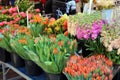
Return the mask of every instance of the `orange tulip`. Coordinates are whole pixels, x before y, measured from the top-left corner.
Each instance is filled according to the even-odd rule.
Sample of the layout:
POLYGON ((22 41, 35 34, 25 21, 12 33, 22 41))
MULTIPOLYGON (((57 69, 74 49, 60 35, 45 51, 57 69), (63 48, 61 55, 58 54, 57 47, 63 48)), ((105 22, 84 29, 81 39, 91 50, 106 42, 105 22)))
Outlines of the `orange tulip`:
POLYGON ((53 51, 54 54, 57 54, 58 53, 58 49, 56 48, 54 48, 53 51))
POLYGON ((67 36, 68 36, 68 31, 64 32, 64 35, 67 36))

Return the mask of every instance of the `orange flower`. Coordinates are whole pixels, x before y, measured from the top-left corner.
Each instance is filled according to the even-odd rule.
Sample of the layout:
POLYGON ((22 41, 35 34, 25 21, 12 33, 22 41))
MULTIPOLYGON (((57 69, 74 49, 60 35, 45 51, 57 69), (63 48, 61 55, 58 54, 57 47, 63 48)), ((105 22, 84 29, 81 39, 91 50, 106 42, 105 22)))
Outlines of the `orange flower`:
POLYGON ((18 42, 21 44, 27 44, 27 40, 24 38, 23 39, 19 39, 18 42))
POLYGON ((68 24, 66 19, 63 24, 64 28, 64 30, 67 30, 68 24))
POLYGON ((64 34, 66 36, 68 36, 68 31, 65 31, 64 34))
POLYGON ((14 28, 18 28, 19 26, 19 24, 13 24, 14 28))
POLYGON ((43 24, 47 25, 48 23, 48 19, 49 21, 48 17, 46 17, 44 23, 43 24))
POLYGON ((54 54, 57 54, 58 53, 58 49, 56 48, 54 48, 53 51, 54 54))
POLYGON ((63 46, 64 45, 64 41, 59 41, 58 44, 59 46, 63 46))
POLYGON ((18 33, 20 33, 30 35, 30 30, 26 27, 21 27, 18 29, 18 33))
POLYGON ((42 22, 42 17, 38 15, 35 15, 34 18, 34 22, 38 23, 37 22, 39 23, 42 22))

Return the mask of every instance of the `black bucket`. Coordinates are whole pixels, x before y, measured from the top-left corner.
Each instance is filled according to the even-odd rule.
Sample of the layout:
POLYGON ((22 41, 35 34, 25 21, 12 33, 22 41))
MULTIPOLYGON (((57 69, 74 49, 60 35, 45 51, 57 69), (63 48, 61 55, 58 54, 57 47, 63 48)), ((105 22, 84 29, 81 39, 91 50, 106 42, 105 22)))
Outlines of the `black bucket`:
POLYGON ((5 62, 10 62, 11 58, 10 57, 10 53, 5 50, 6 49, 0 48, 0 61, 5 62))
POLYGON ((30 60, 26 60, 25 63, 26 70, 28 75, 35 76, 37 76, 41 74, 42 72, 43 74, 43 70, 36 64, 32 61, 30 60))
POLYGON ((46 80, 68 80, 64 74, 54 74, 46 73, 46 80))
POLYGON ((12 53, 11 56, 11 61, 13 66, 17 68, 22 67, 26 66, 25 65, 25 61, 18 55, 14 53, 12 53))

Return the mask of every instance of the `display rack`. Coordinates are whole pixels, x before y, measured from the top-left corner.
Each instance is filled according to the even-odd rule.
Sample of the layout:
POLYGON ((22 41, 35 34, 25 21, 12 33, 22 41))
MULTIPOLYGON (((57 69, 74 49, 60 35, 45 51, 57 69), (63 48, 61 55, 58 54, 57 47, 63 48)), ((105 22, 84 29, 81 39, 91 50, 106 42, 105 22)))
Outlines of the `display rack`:
MULTIPOLYGON (((2 65, 3 79, 1 80, 20 80, 18 79, 23 78, 27 80, 46 80, 45 75, 45 73, 40 74, 42 75, 36 76, 31 76, 27 74, 25 68, 24 67, 20 68, 15 68, 15 67, 10 64, 12 63, 5 63, 1 61, 0 60, 0 65, 2 65), (6 68, 8 68, 8 70, 10 69, 17 73, 19 76, 11 78, 12 79, 7 79, 6 76, 6 74, 8 71, 6 71, 6 68)), ((113 71, 114 77, 118 72, 119 70, 120 72, 120 66, 116 67, 115 67, 113 71)))
POLYGON ((20 80, 18 79, 23 78, 27 80, 46 80, 45 77, 45 73, 40 74, 42 75, 36 76, 31 76, 26 73, 25 67, 19 68, 15 68, 15 67, 10 64, 12 63, 5 63, 1 61, 0 62, 1 66, 2 65, 3 79, 4 80, 20 80), (9 79, 6 78, 6 72, 7 74, 6 68, 10 69, 17 73, 19 76, 9 79))

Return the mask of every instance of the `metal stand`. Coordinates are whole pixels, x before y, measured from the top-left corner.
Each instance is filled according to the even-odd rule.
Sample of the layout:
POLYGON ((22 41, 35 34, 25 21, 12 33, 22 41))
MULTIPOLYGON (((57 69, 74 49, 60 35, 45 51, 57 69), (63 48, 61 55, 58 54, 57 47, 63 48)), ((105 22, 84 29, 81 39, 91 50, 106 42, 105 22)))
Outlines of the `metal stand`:
POLYGON ((3 76, 3 80, 20 80, 18 79, 23 78, 27 80, 32 80, 32 79, 17 69, 15 68, 11 65, 7 63, 1 62, 0 60, 0 64, 2 64, 2 68, 3 76), (13 70, 15 72, 20 75, 21 76, 19 76, 9 79, 6 78, 6 72, 7 74, 6 69, 6 67, 9 69, 13 70))

